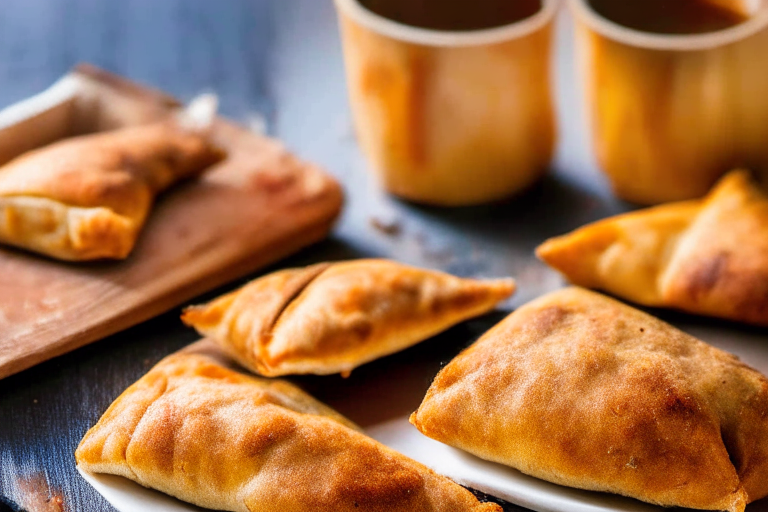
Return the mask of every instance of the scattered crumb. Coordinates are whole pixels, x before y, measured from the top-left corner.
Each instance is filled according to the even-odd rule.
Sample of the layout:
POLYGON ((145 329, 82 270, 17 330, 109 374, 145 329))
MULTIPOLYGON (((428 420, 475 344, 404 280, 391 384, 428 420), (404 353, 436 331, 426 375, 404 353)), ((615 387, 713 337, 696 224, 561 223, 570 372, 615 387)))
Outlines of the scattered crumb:
POLYGON ((33 403, 36 404, 38 403, 38 399, 33 399, 33 403))
POLYGON ((64 502, 62 497, 58 495, 54 495, 56 496, 51 497, 48 501, 50 512, 64 512, 64 502))
POLYGON ((373 228, 382 233, 389 236, 398 236, 402 230, 402 226, 399 220, 395 219, 389 220, 384 220, 377 217, 370 217, 370 224, 373 228))
POLYGON ((143 360, 143 364, 146 368, 147 367, 151 365, 151 360, 147 358, 143 360))
POLYGON ((15 499, 23 509, 32 512, 66 512, 67 510, 63 497, 57 492, 50 488, 46 476, 41 473, 38 473, 18 478, 16 484, 18 495, 15 499))

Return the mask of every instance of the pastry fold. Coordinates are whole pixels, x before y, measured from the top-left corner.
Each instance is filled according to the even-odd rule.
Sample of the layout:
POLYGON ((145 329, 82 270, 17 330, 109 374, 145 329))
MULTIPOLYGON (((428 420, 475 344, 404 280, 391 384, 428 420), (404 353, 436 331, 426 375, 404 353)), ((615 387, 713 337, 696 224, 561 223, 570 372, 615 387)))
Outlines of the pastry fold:
POLYGON ((356 260, 280 271, 258 279, 245 286, 206 305, 188 308, 183 315, 183 321, 218 343, 244 366, 265 376, 296 374, 346 374, 360 365, 410 347, 464 320, 488 312, 514 292, 514 281, 510 279, 487 281, 463 279, 440 272, 416 268, 385 260, 356 260))
POLYGON ((740 362, 738 358, 698 340, 653 317, 607 297, 578 287, 552 293, 518 309, 445 367, 435 379, 419 409, 410 420, 424 435, 489 460, 508 465, 535 477, 571 487, 620 494, 659 505, 742 512, 747 504, 768 495, 768 382, 764 376, 740 362))
POLYGON ((575 285, 603 290, 622 298, 647 306, 671 308, 697 314, 768 326, 768 197, 751 179, 746 171, 735 171, 724 178, 704 200, 669 204, 606 219, 586 226, 570 234, 549 240, 537 249, 537 254, 541 259, 562 273, 575 285))
POLYGON ((119 475, 193 504, 216 510, 246 512, 502 512, 496 504, 481 504, 469 491, 360 433, 348 420, 287 382, 248 376, 224 366, 218 357, 202 353, 182 353, 166 358, 120 396, 82 440, 75 455, 80 468, 90 472, 119 475))
POLYGON ((224 157, 224 153, 210 142, 203 130, 182 127, 176 119, 153 124, 70 138, 24 154, 0 168, 0 242, 63 260, 125 259, 133 248, 157 195, 181 180, 195 176, 224 157))

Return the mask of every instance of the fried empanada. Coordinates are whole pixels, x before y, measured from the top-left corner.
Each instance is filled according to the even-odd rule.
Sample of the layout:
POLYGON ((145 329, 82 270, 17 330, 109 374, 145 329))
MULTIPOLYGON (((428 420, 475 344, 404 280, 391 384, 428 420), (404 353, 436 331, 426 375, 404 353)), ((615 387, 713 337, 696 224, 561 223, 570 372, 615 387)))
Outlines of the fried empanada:
POLYGON ((487 312, 515 291, 514 281, 510 279, 487 281, 463 279, 440 272, 416 268, 385 260, 358 260, 331 264, 321 264, 305 268, 285 270, 257 279, 239 290, 224 296, 207 305, 188 308, 183 315, 183 321, 217 342, 244 366, 265 376, 297 374, 346 374, 360 365, 410 347, 460 322, 487 312))
POLYGON ((223 158, 223 152, 208 141, 203 131, 184 127, 175 119, 146 126, 139 126, 70 138, 27 153, 0 167, 0 242, 68 261, 79 261, 99 259, 123 259, 130 253, 157 195, 180 180, 197 175, 223 158))
POLYGON ((736 357, 708 345, 651 316, 602 295, 579 288, 570 288, 545 296, 517 310, 450 363, 438 375, 411 421, 424 435, 492 461, 508 465, 530 475, 562 485, 629 496, 658 505, 741 512, 746 504, 768 495, 768 379, 740 362, 736 357))
POLYGON ((582 228, 571 234, 550 240, 538 248, 537 253, 542 260, 561 272, 574 284, 599 289, 646 306, 675 308, 687 312, 768 326, 768 196, 752 182, 747 172, 737 171, 726 176, 706 199, 660 206, 603 220, 582 228))
POLYGON ((237 512, 501 512, 500 506, 480 503, 469 491, 362 434, 346 419, 287 382, 248 376, 227 368, 212 354, 182 353, 168 357, 122 394, 80 443, 76 453, 77 465, 85 471, 118 475, 202 507, 237 512))

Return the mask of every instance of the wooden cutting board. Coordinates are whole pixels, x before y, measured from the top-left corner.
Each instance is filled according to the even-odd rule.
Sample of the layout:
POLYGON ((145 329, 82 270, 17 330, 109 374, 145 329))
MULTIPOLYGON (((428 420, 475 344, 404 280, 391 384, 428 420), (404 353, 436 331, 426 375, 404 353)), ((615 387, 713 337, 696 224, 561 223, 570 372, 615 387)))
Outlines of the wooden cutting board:
MULTIPOLYGON (((198 179, 175 188, 159 199, 132 255, 123 262, 68 264, 8 248, 0 248, 0 379, 141 322, 181 304, 198 295, 280 259, 325 237, 343 205, 340 185, 316 167, 296 159, 276 141, 252 133, 224 119, 216 119, 212 137, 229 152, 227 159, 198 179)), ((167 114, 179 104, 168 96, 89 66, 80 66, 46 92, 0 112, 0 165, 25 151, 74 134, 148 122, 167 114)))

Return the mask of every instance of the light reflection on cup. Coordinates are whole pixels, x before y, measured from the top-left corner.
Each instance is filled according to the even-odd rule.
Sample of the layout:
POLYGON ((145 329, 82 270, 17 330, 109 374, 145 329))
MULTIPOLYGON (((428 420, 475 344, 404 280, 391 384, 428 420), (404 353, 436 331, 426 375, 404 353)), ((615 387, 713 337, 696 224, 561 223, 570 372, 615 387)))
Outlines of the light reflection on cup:
POLYGON ((374 14, 360 5, 357 0, 335 0, 339 14, 350 98, 359 142, 386 189, 394 194, 414 201, 439 205, 468 205, 501 199, 527 188, 546 172, 553 155, 556 132, 551 85, 551 55, 553 24, 559 0, 542 0, 542 9, 535 15, 513 24, 496 28, 464 32, 435 31, 405 25, 374 14))

